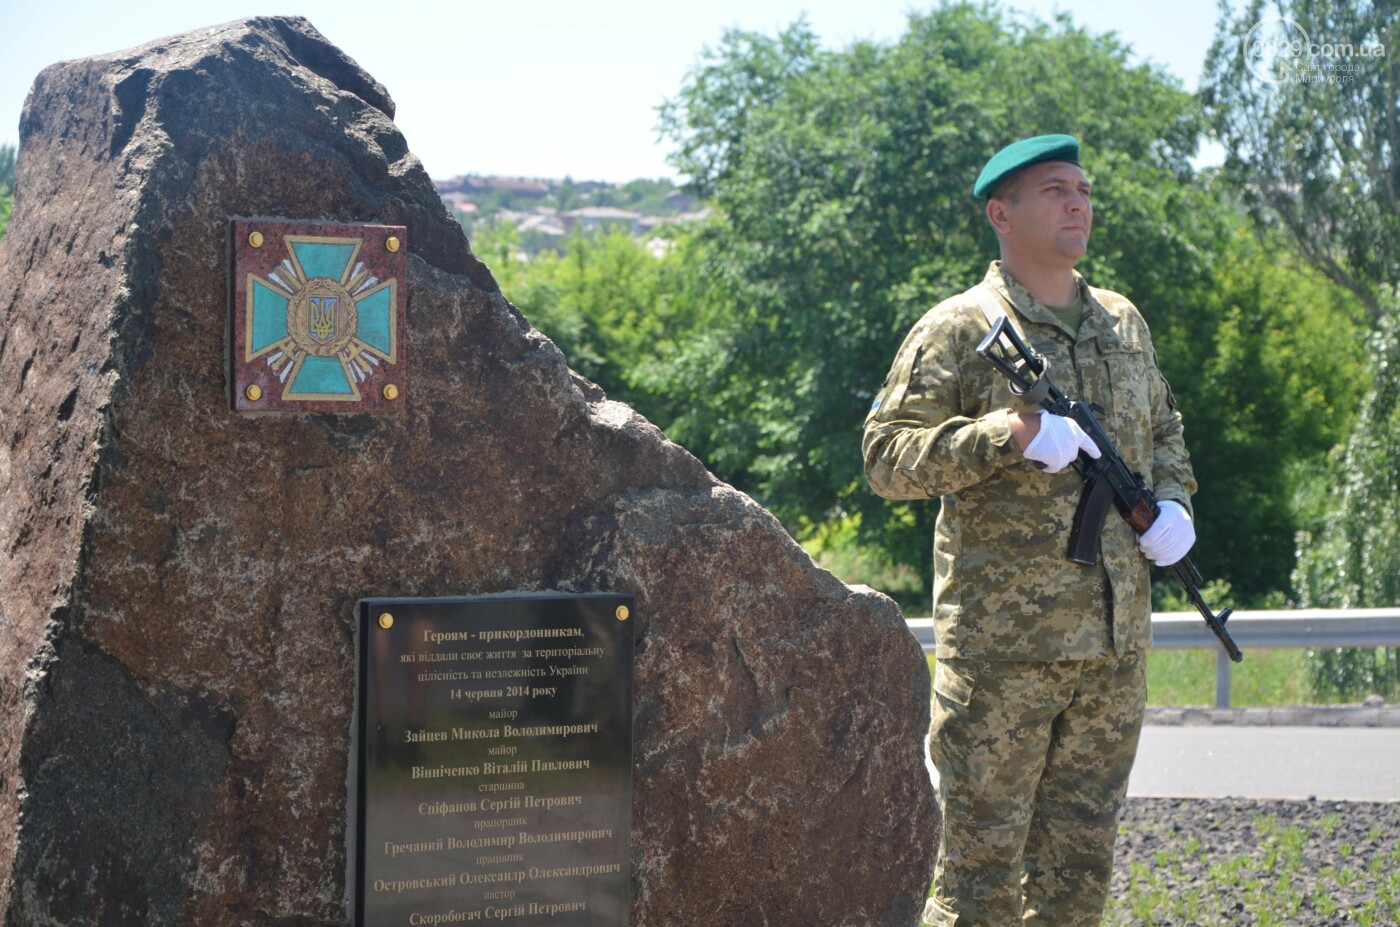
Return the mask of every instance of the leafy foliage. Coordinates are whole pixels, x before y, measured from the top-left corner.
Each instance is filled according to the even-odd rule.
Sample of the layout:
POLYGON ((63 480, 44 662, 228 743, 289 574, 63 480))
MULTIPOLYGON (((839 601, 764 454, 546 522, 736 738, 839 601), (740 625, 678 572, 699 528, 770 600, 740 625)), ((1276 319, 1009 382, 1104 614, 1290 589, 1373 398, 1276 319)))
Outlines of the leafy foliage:
POLYGON ((701 447, 726 478, 756 494, 792 528, 808 534, 831 517, 856 516, 860 543, 893 563, 918 563, 927 582, 933 505, 888 504, 871 496, 861 480, 856 430, 902 336, 925 308, 977 281, 997 245, 968 189, 984 158, 1008 139, 1057 130, 1080 134, 1095 190, 1097 229, 1082 270, 1093 283, 1129 293, 1153 326, 1163 368, 1178 392, 1200 481, 1200 561, 1252 600, 1279 589, 1292 567, 1295 523, 1287 501, 1298 476, 1344 436, 1359 397, 1354 303, 1311 272, 1276 262, 1277 236, 1264 248, 1238 219, 1229 189, 1212 177, 1195 177, 1187 161, 1206 125, 1196 102, 1159 70, 1134 63, 1115 38, 1090 35, 1063 16, 1052 24, 1008 19, 988 8, 956 4, 911 17, 908 32, 893 46, 857 44, 843 52, 824 52, 801 21, 775 38, 735 32, 709 53, 662 118, 678 149, 674 164, 720 207, 724 220, 710 228, 711 271, 740 309, 706 327, 702 352, 679 368, 679 389, 697 400, 680 440, 701 447))
POLYGON ((676 188, 674 182, 664 178, 655 180, 639 178, 618 186, 598 191, 595 195, 595 204, 601 206, 608 205, 652 215, 663 215, 668 213, 667 199, 676 188))
POLYGON ((13 205, 13 192, 16 151, 15 147, 11 145, 0 145, 0 237, 4 236, 8 226, 9 219, 13 205))
POLYGON ((1296 532, 1303 526, 1291 502, 1307 478, 1325 464, 1330 450, 1347 437, 1365 388, 1367 373, 1363 358, 1363 310, 1352 296, 1309 268, 1280 259, 1282 241, 1267 247, 1256 241, 1246 228, 1237 227, 1214 257, 1191 306, 1155 323, 1154 340, 1187 426, 1187 440, 1201 487, 1193 500, 1201 536, 1195 559, 1210 577, 1230 578, 1236 597, 1213 599, 1240 607, 1263 607, 1261 597, 1283 590, 1294 563, 1296 532))
POLYGON ((958 4, 911 16, 907 33, 891 46, 859 42, 843 52, 824 51, 801 21, 774 37, 734 31, 707 55, 663 114, 663 128, 679 147, 673 162, 725 217, 707 230, 708 273, 736 309, 705 328, 702 347, 676 367, 676 386, 696 404, 674 436, 704 453, 724 477, 754 493, 798 532, 839 514, 858 514, 863 537, 898 562, 918 563, 927 579, 933 505, 888 505, 864 488, 858 449, 860 423, 904 333, 929 306, 979 280, 996 243, 969 191, 984 158, 1008 139, 1049 131, 1079 132, 1086 141, 1087 162, 1098 174, 1100 233, 1110 245, 1085 264, 1090 280, 1132 292, 1149 316, 1182 301, 1181 283, 1199 276, 1203 241, 1221 232, 1210 203, 1190 182, 1189 158, 1201 125, 1191 98, 1155 68, 1133 65, 1116 39, 1091 35, 1062 18, 1054 25, 1013 21, 988 8, 958 4), (1169 220, 1182 212, 1200 216, 1190 225, 1169 220))
MULTIPOLYGON (((1316 529, 1301 533, 1297 582, 1304 605, 1339 607, 1385 606, 1400 603, 1400 459, 1400 299, 1392 287, 1380 292, 1378 330, 1369 338, 1373 382, 1346 446, 1318 476, 1310 489, 1323 499, 1315 506, 1324 513, 1316 529)), ((1393 698, 1400 691, 1400 649, 1370 649, 1310 653, 1309 678, 1318 691, 1341 691, 1360 697, 1373 693, 1393 698)))
POLYGON ((17 150, 14 145, 0 144, 0 193, 13 193, 17 150))
POLYGON ((671 339, 693 331, 693 307, 699 305, 695 267, 681 229, 671 230, 681 243, 659 258, 623 232, 578 233, 565 237, 562 252, 547 251, 527 260, 520 248, 520 235, 509 223, 492 223, 472 243, 478 254, 491 266, 502 289, 531 321, 558 344, 573 368, 654 420, 665 421, 681 413, 681 407, 657 384, 666 382, 665 370, 656 367, 654 358, 679 354, 685 347, 671 339))
MULTIPOLYGON (((1346 0, 1253 0, 1235 18, 1225 13, 1209 54, 1201 94, 1216 132, 1227 148, 1226 172, 1260 224, 1283 226, 1309 261, 1364 301, 1374 321, 1380 314, 1380 284, 1400 282, 1400 167, 1396 161, 1400 124, 1400 4, 1346 0), (1271 72, 1260 66, 1260 58, 1247 54, 1249 43, 1270 35, 1268 30, 1250 32, 1268 17, 1285 17, 1301 26, 1319 49, 1285 50, 1277 61, 1285 72, 1271 72), (1321 45, 1351 45, 1351 57, 1322 54, 1321 45), (1362 56, 1362 50, 1385 46, 1383 57, 1362 56), (1348 68, 1338 74, 1327 69, 1339 66, 1348 68), (1339 83, 1316 81, 1331 76, 1339 83)), ((1277 37, 1297 38, 1297 29, 1287 29, 1277 37)))
MULTIPOLYGON (((1254 0, 1236 17, 1224 14, 1209 58, 1202 98, 1229 154, 1224 172, 1262 228, 1284 228, 1308 262, 1355 294, 1368 309, 1371 386, 1344 447, 1297 485, 1296 503, 1304 522, 1295 579, 1303 605, 1342 607, 1397 604, 1400 596, 1400 376, 1400 341, 1395 283, 1400 282, 1400 168, 1395 147, 1400 121, 1400 67, 1393 52, 1400 37, 1400 8, 1393 3, 1334 0, 1254 0), (1251 39, 1267 28, 1266 15, 1287 18, 1286 38, 1307 31, 1311 46, 1267 46, 1263 57, 1252 55, 1251 39), (1325 44, 1346 46, 1349 54, 1325 53, 1325 44), (1382 46, 1383 55, 1366 54, 1382 46)), ((1400 688, 1400 651, 1360 650, 1310 653, 1307 673, 1315 691, 1360 696, 1375 692, 1392 697, 1400 688)))
POLYGON ((1288 502, 1348 432, 1366 384, 1358 329, 1366 314, 1355 299, 1310 267, 1281 258, 1290 239, 1246 222, 1226 177, 1197 176, 1187 161, 1206 125, 1198 103, 1154 67, 1136 65, 1115 38, 1088 34, 1064 16, 1053 23, 1009 19, 991 8, 959 4, 910 17, 908 32, 893 44, 857 43, 842 51, 825 50, 801 20, 776 36, 733 31, 701 60, 661 119, 676 148, 674 161, 718 215, 680 235, 662 259, 622 235, 570 237, 562 253, 524 262, 510 229, 491 225, 473 240, 511 298, 564 348, 575 367, 648 415, 725 479, 758 497, 845 578, 887 585, 908 605, 926 608, 935 503, 890 504, 867 491, 859 457, 860 424, 902 337, 926 308, 979 280, 997 245, 969 188, 986 156, 1008 139, 1057 130, 1079 133, 1095 191, 1097 229, 1082 268, 1092 282, 1130 294, 1151 323, 1160 359, 1182 409, 1198 477, 1198 564, 1234 589, 1234 604, 1279 603, 1294 563, 1298 517, 1288 502))

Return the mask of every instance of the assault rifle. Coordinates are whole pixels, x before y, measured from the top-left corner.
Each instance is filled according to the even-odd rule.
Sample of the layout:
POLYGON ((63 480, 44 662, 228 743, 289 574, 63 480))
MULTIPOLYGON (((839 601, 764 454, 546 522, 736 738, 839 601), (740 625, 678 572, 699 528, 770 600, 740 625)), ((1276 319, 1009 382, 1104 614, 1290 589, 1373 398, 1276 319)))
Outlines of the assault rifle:
MULTIPOLYGON (((1115 504, 1123 518, 1139 536, 1146 532, 1160 513, 1156 498, 1141 476, 1127 465, 1094 415, 1096 409, 1101 415, 1104 409, 1064 395, 1049 378, 1049 362, 1027 346, 1004 315, 999 316, 975 352, 1010 380, 1012 390, 1024 401, 1075 421, 1099 448, 1101 455, 1097 460, 1081 451, 1073 465, 1085 482, 1069 536, 1067 558, 1076 563, 1095 565, 1099 538, 1110 503, 1115 504)), ((1169 567, 1234 663, 1244 658, 1225 626, 1233 609, 1226 607, 1217 616, 1204 600, 1200 587, 1204 579, 1188 556, 1169 567)))

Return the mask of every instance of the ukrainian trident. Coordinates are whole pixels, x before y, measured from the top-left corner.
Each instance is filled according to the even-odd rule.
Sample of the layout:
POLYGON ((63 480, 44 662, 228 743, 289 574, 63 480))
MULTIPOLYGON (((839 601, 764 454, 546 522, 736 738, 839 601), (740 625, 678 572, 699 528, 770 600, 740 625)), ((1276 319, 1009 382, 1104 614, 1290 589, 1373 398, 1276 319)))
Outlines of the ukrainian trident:
POLYGON ((234 220, 232 224, 234 263, 232 390, 234 406, 239 411, 393 412, 402 407, 404 391, 402 282, 405 262, 405 228, 388 226, 308 224, 271 220, 234 220))

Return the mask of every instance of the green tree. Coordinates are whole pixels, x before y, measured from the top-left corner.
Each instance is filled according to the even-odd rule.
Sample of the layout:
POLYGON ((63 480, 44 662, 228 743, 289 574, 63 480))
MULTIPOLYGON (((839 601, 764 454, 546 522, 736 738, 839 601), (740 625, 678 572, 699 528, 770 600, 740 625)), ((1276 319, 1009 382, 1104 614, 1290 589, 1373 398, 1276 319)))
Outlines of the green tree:
POLYGON ((570 176, 566 176, 552 192, 556 205, 560 212, 565 212, 577 208, 581 205, 581 197, 574 182, 570 176))
MULTIPOLYGON (((1085 270, 1091 281, 1128 292, 1152 322, 1161 363, 1176 388, 1200 482, 1198 560, 1210 577, 1231 582, 1242 605, 1280 594, 1293 568, 1297 516, 1287 502, 1347 432, 1365 385, 1356 321, 1364 315, 1355 300, 1308 267, 1278 260, 1282 233, 1256 235, 1220 178, 1194 176, 1186 162, 1204 125, 1196 102, 1157 71, 1134 64, 1112 38, 1090 36, 1068 22, 1011 24, 985 8, 954 6, 911 18, 909 33, 891 45, 861 43, 841 52, 823 51, 802 22, 774 37, 733 31, 702 61, 662 118, 677 145, 676 162, 719 210, 713 223, 659 232, 676 243, 661 259, 622 234, 566 237, 559 253, 527 257, 527 243, 511 225, 486 222, 472 240, 510 298, 564 349, 574 367, 631 404, 701 456, 719 475, 760 497, 795 531, 834 554, 857 545, 886 588, 899 584, 905 606, 926 607, 933 505, 890 505, 865 490, 858 453, 859 424, 903 333, 928 306, 979 278, 996 244, 967 188, 988 152, 1008 138, 1065 128, 1082 133, 1096 186, 1097 228, 1085 270), (993 78, 1003 70, 1019 75, 1005 87, 993 78)), ((628 197, 661 190, 640 180, 619 189, 628 197)))
POLYGON ((664 388, 654 388, 658 372, 648 361, 658 356, 672 356, 680 349, 670 338, 693 330, 690 312, 695 303, 698 274, 687 256, 694 251, 681 246, 657 257, 623 231, 571 234, 564 239, 562 252, 545 252, 528 259, 519 248, 519 234, 506 223, 495 223, 473 242, 478 254, 491 266, 504 293, 543 332, 551 337, 566 355, 572 367, 604 388, 612 397, 625 401, 659 423, 680 414, 664 388))
POLYGON ((16 156, 16 148, 11 145, 0 145, 0 238, 6 233, 13 204, 13 193, 16 156))
POLYGON ((495 219, 479 219, 471 229, 470 245, 475 254, 490 267, 503 292, 509 293, 511 288, 519 283, 522 276, 525 258, 522 246, 522 238, 515 224, 495 219))
MULTIPOLYGON (((1400 357, 1397 349, 1395 286, 1400 279, 1400 169, 1395 144, 1400 134, 1400 68, 1393 54, 1400 36, 1400 8, 1393 3, 1332 0, 1280 0, 1270 5, 1254 0, 1237 17, 1223 9, 1201 96, 1228 151, 1226 173, 1260 226, 1285 228, 1304 258, 1364 302, 1373 332, 1369 343, 1371 386, 1345 446, 1299 490, 1299 507, 1313 521, 1299 536, 1300 555, 1295 579, 1303 604, 1333 606, 1391 605, 1400 602, 1400 514, 1400 446, 1395 437, 1400 420, 1400 357)), ((1400 650, 1320 653, 1309 656, 1309 674, 1315 686, 1363 695, 1366 690, 1395 694, 1400 650)))
POLYGON ((643 178, 639 178, 628 182, 621 187, 621 200, 625 208, 638 211, 650 215, 661 215, 666 211, 665 200, 675 187, 674 182, 664 178, 654 180, 643 178))
POLYGON ((1225 172, 1260 224, 1283 226, 1306 259, 1363 300, 1373 321, 1381 315, 1380 294, 1383 284, 1400 282, 1400 170, 1396 148, 1400 130, 1400 5, 1390 2, 1343 0, 1253 0, 1235 17, 1224 4, 1200 94, 1227 155, 1225 172), (1381 47, 1384 55, 1368 54, 1381 47))
POLYGON ((0 192, 13 193, 17 150, 15 146, 6 144, 0 144, 0 192))
POLYGON ((699 451, 722 476, 755 494, 799 534, 833 517, 858 517, 862 539, 893 561, 918 564, 927 579, 933 505, 889 505, 865 489, 858 452, 860 423, 903 335, 926 308, 978 280, 996 249, 994 236, 970 196, 971 181, 988 155, 1011 139, 1049 131, 1079 133, 1096 187, 1096 242, 1083 269, 1094 283, 1129 292, 1155 326, 1171 316, 1201 344, 1209 344, 1211 327, 1197 287, 1227 230, 1226 211, 1195 182, 1188 162, 1204 124, 1193 98, 1154 66, 1133 64, 1127 49, 1111 36, 1093 36, 1062 16, 1053 24, 1008 18, 988 7, 954 4, 910 17, 908 31, 891 46, 862 41, 841 52, 825 51, 801 20, 775 37, 732 31, 704 58, 662 114, 663 129, 677 146, 672 162, 722 215, 702 235, 708 277, 720 297, 701 311, 705 324, 671 365, 673 391, 686 396, 687 415, 670 426, 674 437, 699 451))
MULTIPOLYGON (((1318 523, 1299 537, 1300 551, 1296 580, 1303 606, 1354 607, 1388 606, 1400 603, 1400 468, 1400 300, 1394 288, 1385 288, 1377 294, 1381 312, 1368 346, 1373 383, 1348 441, 1328 467, 1319 471, 1310 485, 1318 523)), ((1390 699, 1400 693, 1400 648, 1310 652, 1307 667, 1313 689, 1361 697, 1374 692, 1390 699)))
POLYGON ((1194 502, 1202 535, 1196 560, 1213 577, 1228 578, 1236 594, 1236 607, 1258 607, 1268 595, 1286 593, 1295 558, 1295 533, 1305 526, 1291 502, 1314 473, 1326 464, 1330 450, 1347 436, 1368 382, 1362 343, 1364 310, 1351 294, 1304 264, 1275 260, 1284 243, 1266 247, 1240 224, 1215 257, 1198 296, 1208 342, 1202 344, 1172 316, 1162 321, 1154 341, 1175 388, 1200 486, 1194 502))

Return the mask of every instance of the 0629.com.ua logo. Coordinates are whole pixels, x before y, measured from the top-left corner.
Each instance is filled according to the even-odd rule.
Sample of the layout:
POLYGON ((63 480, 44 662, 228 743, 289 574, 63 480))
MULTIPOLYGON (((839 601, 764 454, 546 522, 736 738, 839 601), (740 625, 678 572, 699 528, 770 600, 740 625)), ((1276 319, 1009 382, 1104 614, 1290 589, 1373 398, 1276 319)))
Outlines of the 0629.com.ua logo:
POLYGON ((1264 17, 1252 27, 1241 44, 1246 67, 1257 80, 1273 84, 1296 83, 1334 83, 1355 82, 1355 73, 1362 68, 1366 60, 1385 57, 1386 50, 1383 42, 1315 41, 1297 21, 1288 17, 1264 17))

